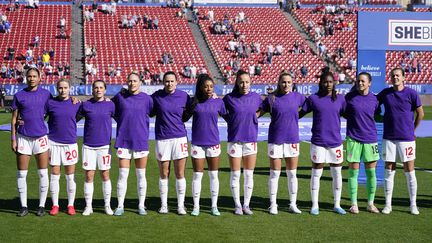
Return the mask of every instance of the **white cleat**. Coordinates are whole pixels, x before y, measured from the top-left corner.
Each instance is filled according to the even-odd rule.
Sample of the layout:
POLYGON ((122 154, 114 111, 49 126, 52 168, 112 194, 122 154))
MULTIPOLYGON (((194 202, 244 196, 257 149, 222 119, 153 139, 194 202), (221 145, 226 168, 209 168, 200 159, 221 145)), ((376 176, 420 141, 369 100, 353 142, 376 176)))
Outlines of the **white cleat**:
POLYGON ((381 212, 384 214, 388 215, 389 214, 392 212, 392 207, 390 206, 385 206, 382 210, 381 212))
POLYGON ((183 207, 178 207, 177 211, 178 215, 186 215, 187 213, 186 209, 183 205, 183 207))
POLYGON ((108 215, 112 216, 114 213, 110 206, 105 206, 104 209, 105 213, 108 215))
POLYGON ((88 216, 92 214, 93 212, 93 211, 92 207, 85 207, 85 208, 82 214, 84 216, 88 216))
POLYGON ((297 207, 297 205, 290 205, 289 210, 290 213, 296 214, 300 214, 302 213, 301 210, 300 211, 297 207))
POLYGON ((168 207, 166 206, 162 206, 158 211, 159 214, 167 214, 168 212, 168 207))
POLYGON ((417 206, 410 206, 410 211, 412 215, 419 215, 420 214, 417 206))
POLYGON ((275 205, 271 205, 269 208, 269 213, 272 215, 277 215, 278 213, 278 207, 275 203, 275 205))

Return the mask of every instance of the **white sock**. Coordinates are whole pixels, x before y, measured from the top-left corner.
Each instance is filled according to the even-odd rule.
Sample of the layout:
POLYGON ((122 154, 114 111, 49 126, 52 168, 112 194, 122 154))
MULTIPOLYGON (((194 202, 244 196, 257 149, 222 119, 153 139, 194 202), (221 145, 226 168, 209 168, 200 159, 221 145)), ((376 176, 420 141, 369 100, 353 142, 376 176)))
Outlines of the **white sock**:
POLYGON ((310 185, 311 195, 312 204, 312 208, 317 208, 319 207, 318 202, 319 197, 320 181, 320 177, 322 176, 323 170, 324 169, 312 169, 311 181, 310 185))
POLYGON ((254 170, 250 170, 244 169, 244 206, 247 207, 249 206, 252 195, 254 184, 253 178, 253 174, 254 170))
POLYGON ((386 169, 385 172, 385 179, 384 183, 385 193, 385 206, 390 207, 391 207, 392 201, 392 196, 394 184, 394 178, 396 171, 394 170, 390 170, 386 169))
POLYGON ((168 189, 168 179, 161 179, 160 177, 159 182, 159 186, 161 202, 161 206, 163 207, 167 207, 168 189))
POLYGON ((107 180, 102 182, 102 190, 104 198, 104 202, 105 206, 111 206, 110 203, 111 199, 111 195, 112 189, 111 180, 107 180))
POLYGON ((410 205, 412 206, 416 206, 417 185, 417 181, 414 169, 413 171, 407 172, 405 172, 406 179, 407 183, 408 190, 410 198, 410 205))
POLYGON ((69 174, 71 175, 66 175, 67 188, 68 206, 73 206, 74 204, 75 197, 76 193, 76 184, 74 178, 74 174, 69 174))
POLYGON ((273 206, 277 205, 277 201, 278 183, 281 171, 280 170, 276 170, 270 169, 270 173, 268 183, 269 194, 270 200, 270 205, 273 206))
POLYGON ((293 170, 286 170, 288 181, 288 189, 290 196, 290 205, 292 206, 296 206, 297 197, 298 187, 298 181, 296 173, 297 170, 295 169, 293 170))
POLYGON ((139 208, 143 208, 145 204, 145 201, 147 189, 146 170, 147 169, 138 169, 137 167, 136 171, 137 181, 137 189, 139 201, 139 205, 138 206, 139 208))
POLYGON ((331 169, 331 174, 333 179, 332 181, 332 185, 334 200, 334 207, 339 209, 340 205, 342 189, 342 173, 341 175, 342 166, 337 166, 339 167, 330 167, 331 169))
POLYGON ((176 186, 177 198, 178 206, 179 208, 184 207, 184 203, 186 191, 186 179, 184 178, 180 178, 182 179, 176 179, 176 186))
POLYGON ((45 207, 45 204, 48 192, 49 186, 48 169, 39 169, 38 172, 40 181, 39 186, 39 197, 40 202, 39 203, 39 207, 45 207))
POLYGON ((210 179, 210 183, 211 199, 212 207, 217 207, 218 196, 219 192, 219 185, 218 170, 214 170, 216 171, 208 171, 208 172, 210 179))
POLYGON ((85 182, 84 185, 84 194, 86 205, 86 207, 92 207, 92 203, 94 188, 94 183, 92 182, 85 182))
POLYGON ((240 195, 240 178, 241 174, 240 170, 236 171, 231 171, 230 175, 231 189, 231 190, 235 205, 235 207, 240 208, 241 208, 240 195))
POLYGON ((193 198, 194 208, 199 208, 200 195, 201 191, 201 185, 203 174, 203 172, 193 172, 192 190, 192 194, 193 198))
POLYGON ((28 171, 29 170, 18 170, 16 175, 17 179, 17 188, 19 195, 22 208, 23 207, 27 207, 27 186, 26 179, 28 171))
POLYGON ((117 184, 117 192, 118 204, 118 208, 123 208, 124 206, 124 202, 127 189, 127 183, 129 172, 129 168, 119 168, 119 176, 117 184))
POLYGON ((61 176, 59 175, 57 175, 51 174, 50 181, 50 191, 52 199, 53 206, 59 206, 59 202, 58 204, 59 198, 59 181, 61 176))

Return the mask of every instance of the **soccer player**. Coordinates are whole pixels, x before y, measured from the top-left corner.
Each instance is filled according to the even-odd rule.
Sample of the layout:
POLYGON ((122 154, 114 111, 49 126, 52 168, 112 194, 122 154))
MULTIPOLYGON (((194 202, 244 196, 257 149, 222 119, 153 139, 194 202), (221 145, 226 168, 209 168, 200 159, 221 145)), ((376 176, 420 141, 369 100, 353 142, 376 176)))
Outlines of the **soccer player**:
POLYGON ((340 116, 344 113, 345 107, 345 100, 343 96, 336 93, 335 85, 335 81, 331 72, 324 72, 320 77, 318 93, 309 96, 303 105, 299 117, 303 117, 306 113, 313 112, 313 120, 311 146, 310 150, 312 163, 311 188, 312 207, 310 213, 311 215, 319 215, 319 207, 318 203, 320 182, 321 177, 325 163, 329 163, 333 180, 334 212, 343 215, 347 213, 341 208, 340 204, 342 188, 342 176, 341 172, 343 160, 343 145, 340 132, 341 126, 340 116))
POLYGON ((36 68, 29 68, 26 74, 27 83, 27 87, 15 94, 13 99, 12 106, 13 111, 11 121, 11 148, 16 153, 17 161, 17 187, 21 204, 21 208, 16 216, 22 217, 28 215, 27 200, 27 184, 26 179, 31 155, 35 155, 38 170, 39 180, 39 207, 37 211, 38 216, 45 216, 45 204, 47 196, 49 184, 48 173, 48 162, 49 158, 48 151, 49 147, 47 135, 48 131, 44 123, 44 118, 46 111, 46 104, 52 96, 48 91, 39 87, 40 80, 40 71, 36 68), (18 122, 19 118, 22 122, 18 122))
POLYGON ((159 186, 161 201, 161 207, 158 212, 162 214, 168 213, 168 206, 167 202, 168 196, 168 179, 170 171, 170 161, 173 160, 176 180, 177 204, 178 202, 177 214, 184 215, 187 213, 184 204, 186 189, 186 180, 184 176, 186 162, 188 155, 188 149, 187 132, 184 124, 182 118, 185 109, 190 102, 190 98, 186 92, 176 89, 177 83, 177 75, 173 72, 169 71, 164 74, 163 79, 164 88, 153 93, 152 96, 154 103, 154 110, 152 114, 156 116, 155 129, 156 146, 155 150, 160 172, 159 186))
POLYGON ((253 213, 250 208, 250 202, 252 195, 254 183, 253 182, 253 174, 256 163, 257 146, 258 124, 257 118, 262 105, 262 100, 259 94, 251 91, 251 79, 249 73, 239 69, 236 77, 236 81, 232 92, 228 94, 223 98, 228 114, 224 117, 228 125, 228 138, 227 151, 229 158, 231 173, 230 180, 231 190, 235 205, 235 209, 234 214, 239 215, 252 215, 253 213), (242 161, 244 170, 244 202, 242 207, 240 199, 240 178, 242 161))
POLYGON ((115 104, 111 101, 107 101, 104 96, 106 92, 106 83, 102 80, 97 80, 92 84, 93 98, 83 103, 80 109, 80 116, 85 117, 84 134, 84 138, 82 152, 82 165, 85 172, 84 194, 86 206, 82 215, 87 216, 93 213, 92 203, 94 187, 94 180, 95 170, 99 168, 102 180, 102 189, 104 200, 104 210, 107 215, 114 215, 110 205, 112 187, 109 175, 109 171, 111 167, 111 150, 110 146, 111 140, 112 118, 115 114, 115 104))
POLYGON ((127 80, 128 90, 117 94, 112 100, 115 105, 115 115, 117 123, 117 134, 115 146, 119 160, 119 175, 117 185, 118 206, 113 215, 120 216, 124 214, 124 201, 127 189, 127 181, 132 157, 135 161, 137 181, 138 200, 138 215, 148 215, 145 206, 145 201, 147 189, 146 172, 146 167, 148 159, 149 149, 148 141, 149 131, 149 116, 153 107, 153 102, 150 96, 140 90, 142 83, 137 73, 133 72, 128 75, 127 80))
POLYGON ((396 158, 398 156, 403 165, 407 183, 410 200, 410 210, 412 215, 418 215, 419 213, 416 203, 417 186, 417 182, 415 174, 414 165, 416 151, 415 134, 415 130, 419 125, 424 116, 422 105, 419 96, 415 90, 405 86, 405 74, 403 69, 399 68, 394 68, 391 72, 391 79, 393 87, 387 88, 381 91, 378 95, 379 102, 384 105, 385 110, 384 117, 384 130, 382 146, 382 157, 385 162, 385 206, 381 213, 387 214, 391 213, 392 209, 391 203, 393 190, 395 171, 396 173, 396 158))
POLYGON ((206 74, 198 75, 198 80, 196 86, 196 92, 192 103, 187 108, 182 121, 186 121, 193 115, 192 130, 192 142, 191 153, 194 172, 193 171, 192 191, 194 207, 191 215, 198 216, 200 212, 200 208, 199 204, 201 189, 201 183, 203 175, 205 161, 207 160, 208 166, 208 172, 210 179, 211 203, 211 214, 218 217, 220 213, 217 207, 217 202, 219 191, 219 181, 218 177, 219 159, 221 151, 218 127, 218 115, 222 116, 226 115, 226 108, 221 98, 212 98, 214 91, 214 81, 206 74))
POLYGON ((59 182, 61 170, 60 166, 63 165, 65 170, 67 186, 67 194, 68 200, 67 213, 70 215, 75 215, 74 205, 76 190, 76 185, 74 177, 75 165, 78 161, 77 128, 77 117, 80 105, 78 102, 74 104, 69 94, 70 92, 70 84, 68 80, 62 79, 57 82, 58 96, 53 99, 48 100, 46 110, 49 117, 48 122, 49 133, 48 135, 50 147, 50 158, 51 174, 50 183, 51 187, 50 189, 53 205, 49 215, 57 215, 59 211, 59 205, 58 201, 59 195, 59 182))
POLYGON ((345 116, 347 119, 347 136, 346 140, 347 148, 347 160, 349 164, 349 172, 348 185, 351 202, 351 207, 349 211, 354 214, 359 214, 357 200, 358 178, 360 163, 363 159, 366 173, 366 186, 368 198, 368 202, 367 211, 374 213, 379 213, 379 211, 374 205, 374 201, 376 189, 376 172, 375 174, 376 163, 379 158, 377 139, 377 131, 375 125, 374 116, 379 110, 378 100, 374 94, 369 91, 372 81, 371 76, 368 72, 363 72, 358 75, 355 85, 355 88, 345 96, 346 104, 346 109, 345 116))
POLYGON ((299 142, 299 130, 298 125, 299 113, 299 109, 304 103, 306 98, 301 94, 293 90, 294 85, 292 76, 287 73, 281 73, 278 80, 277 89, 264 100, 263 105, 263 109, 261 115, 268 111, 271 115, 271 122, 269 127, 268 144, 268 153, 270 165, 270 174, 268 182, 270 201, 269 213, 274 215, 278 214, 277 198, 278 184, 282 166, 282 160, 285 160, 287 177, 288 177, 288 188, 290 195, 290 204, 289 211, 296 214, 302 213, 297 207, 296 201, 297 201, 298 182, 296 174, 300 149, 299 142))

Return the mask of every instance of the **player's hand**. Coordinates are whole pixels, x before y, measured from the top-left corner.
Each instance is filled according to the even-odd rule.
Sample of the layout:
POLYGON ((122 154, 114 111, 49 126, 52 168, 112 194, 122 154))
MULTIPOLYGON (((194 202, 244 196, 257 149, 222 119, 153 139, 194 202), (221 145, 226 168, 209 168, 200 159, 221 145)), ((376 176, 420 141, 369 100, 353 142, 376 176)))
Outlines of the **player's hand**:
POLYGON ((81 100, 75 97, 71 97, 72 101, 72 102, 74 105, 82 102, 81 101, 81 100))
POLYGON ((17 144, 16 140, 11 140, 11 147, 12 151, 17 152, 17 144))
POLYGON ((17 122, 18 126, 23 126, 24 125, 24 121, 22 119, 18 119, 17 122))

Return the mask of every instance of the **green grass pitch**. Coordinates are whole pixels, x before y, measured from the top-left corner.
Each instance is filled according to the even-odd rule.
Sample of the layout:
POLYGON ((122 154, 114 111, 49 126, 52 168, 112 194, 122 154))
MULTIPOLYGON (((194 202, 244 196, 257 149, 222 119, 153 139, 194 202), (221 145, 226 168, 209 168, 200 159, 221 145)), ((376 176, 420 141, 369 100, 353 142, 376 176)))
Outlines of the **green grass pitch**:
MULTIPOLYGON (((257 164, 254 175, 255 185, 251 205, 255 214, 251 216, 233 216, 233 202, 229 188, 229 167, 227 155, 223 152, 221 156, 219 207, 222 215, 217 217, 209 215, 210 199, 208 175, 204 174, 201 198, 201 213, 198 217, 176 215, 175 177, 172 173, 170 177, 169 199, 170 213, 166 215, 159 215, 156 211, 160 205, 158 186, 158 170, 153 151, 155 143, 151 142, 151 151, 147 171, 148 189, 146 203, 149 212, 148 216, 140 216, 136 213, 137 209, 136 178, 134 170, 130 171, 127 196, 125 201, 126 213, 121 217, 106 216, 103 212, 103 201, 100 176, 95 178, 94 205, 95 213, 86 218, 80 215, 84 207, 83 190, 84 174, 79 163, 77 167, 76 178, 77 185, 76 206, 78 214, 74 216, 67 215, 64 211, 66 207, 65 176, 61 177, 60 205, 63 212, 56 216, 36 217, 34 213, 38 203, 38 178, 34 161, 32 161, 27 179, 30 214, 22 219, 15 216, 19 206, 16 189, 16 168, 15 157, 10 148, 9 132, 0 132, 0 238, 0 242, 22 242, 26 241, 45 242, 118 242, 122 241, 137 242, 164 242, 168 241, 187 242, 291 242, 299 241, 348 242, 413 242, 430 241, 432 226, 432 175, 431 150, 432 138, 417 138, 417 157, 416 166, 423 169, 416 172, 418 183, 418 204, 421 215, 415 216, 409 214, 409 201, 405 178, 401 166, 397 169, 393 199, 393 212, 389 215, 374 215, 366 212, 366 194, 364 186, 359 186, 359 200, 360 214, 340 216, 331 211, 333 202, 330 171, 326 168, 321 179, 320 202, 320 216, 309 216, 310 202, 309 181, 310 175, 309 144, 301 143, 300 164, 298 170, 299 186, 298 205, 304 214, 296 215, 288 213, 288 198, 286 173, 282 173, 279 183, 278 201, 280 212, 276 216, 268 214, 267 209, 269 202, 267 184, 269 170, 265 142, 260 142, 257 164)), ((192 172, 191 160, 189 158, 186 171, 187 186, 186 205, 190 212, 192 208, 191 186, 192 172)), ((347 168, 345 163, 343 174, 344 181, 342 199, 342 207, 348 209, 350 205, 347 184, 347 168)), ((118 174, 118 166, 114 157, 111 175, 113 188, 112 207, 116 207, 116 182, 118 174)), ((382 209, 384 202, 384 189, 380 186, 377 191, 376 202, 377 207, 382 209)), ((0 123, 8 122, 9 116, 0 116, 0 123)), ((47 209, 51 206, 50 196, 47 198, 47 209)), ((226 146, 224 142, 222 151, 226 151, 226 146)))

